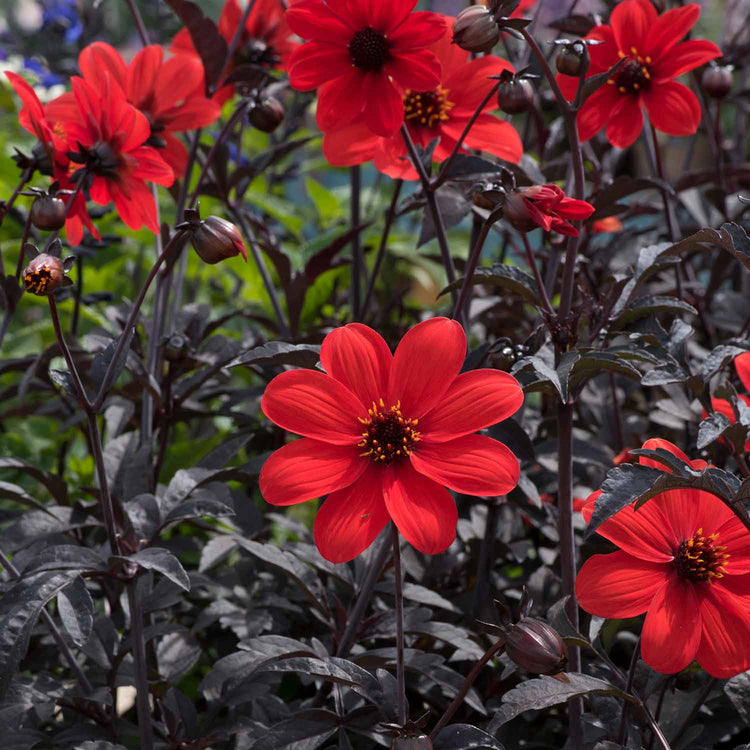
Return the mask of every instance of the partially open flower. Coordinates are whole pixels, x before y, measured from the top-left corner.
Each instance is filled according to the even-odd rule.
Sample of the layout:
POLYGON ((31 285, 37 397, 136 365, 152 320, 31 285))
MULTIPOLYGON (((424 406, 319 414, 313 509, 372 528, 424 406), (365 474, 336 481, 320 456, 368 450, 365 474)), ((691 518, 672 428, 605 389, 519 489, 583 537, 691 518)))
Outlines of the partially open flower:
POLYGON ((568 198, 560 188, 552 184, 524 187, 508 193, 505 205, 504 218, 517 230, 524 233, 540 227, 548 231, 555 231, 561 234, 577 236, 578 230, 566 220, 584 220, 593 214, 594 207, 585 201, 568 198))
POLYGON ((534 674, 554 675, 564 670, 568 657, 566 645, 556 630, 549 625, 538 619, 529 617, 522 617, 520 621, 509 629, 506 637, 505 648, 508 655, 517 665, 534 674))
POLYGON ((463 49, 473 53, 489 52, 500 39, 500 30, 491 12, 484 5, 474 5, 463 9, 457 16, 453 25, 453 42, 463 49))
POLYGON ((23 282, 26 291, 39 296, 47 296, 53 293, 56 289, 65 284, 66 279, 64 262, 58 257, 45 253, 39 253, 26 267, 23 272, 23 282))
POLYGON ((191 240, 193 247, 204 262, 214 264, 228 258, 240 255, 247 261, 247 255, 243 239, 238 229, 231 223, 217 216, 210 216, 202 221, 192 233, 191 240))

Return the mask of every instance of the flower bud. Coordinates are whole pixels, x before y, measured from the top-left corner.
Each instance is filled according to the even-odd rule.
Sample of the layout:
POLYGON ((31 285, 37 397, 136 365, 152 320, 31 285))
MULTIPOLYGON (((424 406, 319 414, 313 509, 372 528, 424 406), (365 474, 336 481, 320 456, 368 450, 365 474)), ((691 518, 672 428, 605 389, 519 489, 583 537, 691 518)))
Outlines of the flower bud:
POLYGON ((46 253, 42 253, 33 258, 23 272, 23 282, 26 291, 39 296, 47 296, 51 294, 65 282, 65 270, 63 261, 57 257, 46 253))
POLYGON ((531 231, 539 226, 534 220, 531 215, 528 205, 522 195, 522 189, 518 191, 512 191, 508 193, 505 202, 503 217, 509 223, 518 231, 524 233, 531 231))
POLYGON ((472 194, 472 201, 476 206, 492 211, 505 201, 506 193, 501 184, 496 182, 483 182, 475 185, 472 194))
POLYGON ((214 264, 231 257, 241 254, 247 262, 247 256, 245 246, 241 234, 233 224, 217 216, 211 216, 203 220, 193 232, 191 238, 192 245, 203 261, 210 264, 214 264))
POLYGON ((510 114, 516 114, 528 111, 533 103, 533 88, 528 80, 521 78, 515 78, 501 83, 498 89, 497 98, 499 108, 504 112, 510 114))
POLYGON ((32 204, 30 212, 31 220, 35 227, 42 230, 55 231, 60 229, 64 226, 67 210, 64 200, 56 195, 43 194, 37 196, 32 204))
POLYGON ((282 104, 275 97, 269 96, 262 100, 251 109, 248 114, 248 120, 255 128, 268 133, 272 132, 280 125, 284 118, 285 113, 282 104))
POLYGON ((564 45, 558 53, 555 61, 558 72, 565 75, 576 76, 580 75, 584 59, 585 48, 582 42, 574 42, 573 43, 564 45))
POLYGON ((484 5, 473 5, 462 10, 457 16, 453 25, 453 42, 463 49, 473 53, 489 52, 500 39, 500 30, 491 12, 484 5))
POLYGON ((555 629, 543 622, 534 618, 525 617, 510 628, 506 637, 505 649, 507 654, 517 665, 534 674, 553 675, 563 671, 568 659, 567 649, 562 639, 555 629))
POLYGON ((702 75, 702 85, 707 94, 713 98, 720 99, 726 96, 731 90, 733 81, 732 70, 732 66, 725 66, 713 65, 706 68, 702 75))

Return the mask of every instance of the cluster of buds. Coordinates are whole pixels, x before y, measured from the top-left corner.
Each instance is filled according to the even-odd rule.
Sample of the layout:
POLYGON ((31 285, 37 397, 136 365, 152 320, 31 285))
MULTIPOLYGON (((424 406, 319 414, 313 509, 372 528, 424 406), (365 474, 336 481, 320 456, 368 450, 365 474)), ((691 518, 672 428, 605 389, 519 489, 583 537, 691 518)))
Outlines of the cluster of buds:
POLYGON ((24 243, 24 250, 31 261, 24 270, 22 276, 24 287, 26 291, 38 296, 49 296, 57 289, 63 286, 68 286, 73 283, 66 275, 76 261, 74 255, 61 260, 62 243, 56 239, 45 252, 40 253, 37 247, 30 243, 24 243))
POLYGON ((201 221, 199 208, 185 210, 183 223, 177 225, 176 230, 188 230, 193 247, 201 259, 208 264, 215 264, 225 259, 240 255, 247 261, 247 254, 244 242, 241 234, 235 225, 218 216, 210 216, 201 221))

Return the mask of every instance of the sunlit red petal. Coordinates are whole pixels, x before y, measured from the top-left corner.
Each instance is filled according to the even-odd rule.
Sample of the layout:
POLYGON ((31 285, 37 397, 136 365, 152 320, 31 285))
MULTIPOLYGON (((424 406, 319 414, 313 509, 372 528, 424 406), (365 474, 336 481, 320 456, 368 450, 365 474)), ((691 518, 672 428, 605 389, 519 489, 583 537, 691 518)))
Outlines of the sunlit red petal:
POLYGON ((162 115, 190 99, 195 99, 204 103, 208 109, 220 109, 218 104, 206 99, 203 95, 203 82, 204 72, 202 63, 198 57, 190 55, 175 55, 161 65, 158 72, 155 84, 151 85, 156 99, 153 110, 161 120, 162 115))
MULTIPOLYGON (((158 78, 163 58, 163 51, 161 45, 149 45, 138 52, 133 59, 127 69, 127 84, 125 89, 130 102, 135 106, 146 111, 152 111, 155 98, 155 84, 158 78)), ((183 80, 189 80, 186 75, 183 80)))
MULTIPOLYGON (((513 71, 513 66, 505 60, 493 55, 485 55, 449 70, 443 69, 443 84, 448 91, 448 99, 454 103, 454 113, 465 111, 470 117, 495 83, 489 76, 497 75, 504 70, 513 71)), ((449 43, 450 47, 460 50, 464 55, 468 54, 457 46, 449 43)), ((495 108, 496 104, 491 99, 486 107, 495 108)))
POLYGON ((389 35, 406 20, 416 4, 416 0, 390 0, 386 3, 381 0, 363 0, 367 13, 369 25, 376 30, 389 35))
MULTIPOLYGON (((464 142, 467 147, 486 151, 512 163, 519 162, 523 154, 523 146, 519 135, 511 124, 499 118, 489 114, 480 114, 472 126, 464 142)), ((467 121, 452 117, 441 126, 441 130, 450 136, 454 141, 459 138, 465 126, 467 121)))
POLYGON ((318 100, 316 118, 319 128, 324 132, 333 128, 340 127, 349 123, 356 118, 365 107, 366 97, 364 86, 364 75, 360 69, 350 66, 350 70, 344 75, 321 86, 318 91, 318 100))
POLYGON ((409 49, 417 49, 426 47, 437 41, 448 32, 448 26, 444 19, 445 17, 438 14, 426 11, 419 11, 410 14, 402 24, 387 36, 394 54, 398 54, 409 49))
POLYGON ((726 574, 732 576, 750 574, 750 533, 741 522, 721 501, 714 499, 718 505, 712 505, 712 510, 716 512, 715 525, 710 528, 711 533, 718 533, 716 544, 725 546, 724 554, 729 555, 726 565, 726 574))
POLYGON ((401 462, 385 468, 383 482, 383 495, 388 512, 403 537, 418 550, 426 554, 437 554, 444 551, 456 537, 457 509, 453 498, 445 488, 413 469, 410 463, 401 462))
POLYGON ((639 53, 643 56, 649 55, 659 65, 664 58, 671 57, 673 49, 694 25, 700 16, 700 6, 693 3, 669 10, 659 15, 650 26, 646 35, 642 51, 639 47, 639 53))
POLYGON ((749 352, 738 355, 734 360, 734 364, 737 374, 747 391, 750 392, 750 352, 749 352))
MULTIPOLYGON (((289 70, 289 81, 291 86, 297 90, 304 91, 312 90, 327 82, 338 78, 351 72, 352 66, 351 57, 346 47, 325 42, 312 41, 302 45, 294 51, 290 59, 289 70)), ((338 82, 340 86, 344 82, 338 82)))
POLYGON ((397 133, 404 120, 404 110, 402 96, 387 76, 380 73, 366 73, 363 80, 363 91, 365 103, 364 112, 365 118, 369 128, 379 136, 390 136, 397 133))
POLYGON ((631 47, 633 47, 641 54, 648 33, 658 18, 655 8, 648 2, 640 2, 636 0, 626 0, 615 6, 610 17, 610 23, 618 49, 628 55, 632 53, 631 47))
POLYGON ((303 0, 289 7, 285 16, 289 28, 301 38, 345 45, 350 41, 355 30, 346 22, 346 15, 338 15, 327 5, 317 0, 303 0))
POLYGON ((604 84, 586 100, 577 117, 577 125, 580 139, 583 143, 596 135, 609 121, 612 111, 619 103, 622 96, 614 85, 604 84))
POLYGON ((713 59, 721 56, 721 50, 712 42, 705 40, 691 40, 677 45, 665 56, 652 66, 652 77, 657 81, 672 79, 698 67, 713 59))
POLYGON ((97 86, 101 86, 105 72, 110 74, 123 90, 127 90, 127 81, 128 73, 126 64, 117 50, 106 42, 94 42, 83 48, 78 59, 79 68, 85 79, 97 86))
POLYGON ((603 42, 600 44, 588 46, 588 52, 590 60, 590 64, 588 75, 590 75, 608 70, 616 64, 620 58, 618 54, 618 48, 614 33, 611 27, 606 25, 600 25, 593 28, 585 38, 592 39, 603 42))
POLYGON ((400 53, 384 65, 385 70, 402 88, 408 88, 418 91, 428 91, 434 89, 440 82, 440 65, 433 52, 424 49, 400 53))
POLYGON ((619 96, 619 100, 611 112, 607 124, 605 133, 608 140, 611 144, 619 148, 627 148, 637 139, 643 128, 643 117, 639 98, 631 95, 619 96))
POLYGON ((373 159, 378 145, 379 137, 370 131, 365 122, 361 119, 341 128, 325 132, 323 136, 322 149, 327 162, 334 166, 352 166, 364 163, 373 159))
POLYGON ((678 136, 688 135, 696 132, 702 117, 700 105, 694 93, 681 83, 672 81, 662 83, 643 93, 643 100, 650 118, 651 122, 656 129, 668 134, 678 136))
POLYGON ((503 443, 481 435, 467 435, 451 441, 442 443, 418 443, 411 457, 412 466, 423 475, 458 492, 471 495, 484 496, 505 495, 517 486, 520 470, 518 459, 503 443))

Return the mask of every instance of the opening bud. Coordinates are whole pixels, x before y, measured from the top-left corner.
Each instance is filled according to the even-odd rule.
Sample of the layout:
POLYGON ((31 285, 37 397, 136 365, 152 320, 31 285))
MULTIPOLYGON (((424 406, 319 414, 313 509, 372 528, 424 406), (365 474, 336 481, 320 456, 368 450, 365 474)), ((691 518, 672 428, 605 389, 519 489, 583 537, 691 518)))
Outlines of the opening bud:
POLYGON ((557 69, 559 73, 572 76, 577 76, 581 75, 583 65, 586 52, 584 43, 577 41, 565 45, 560 49, 555 60, 557 69))
POLYGON ((56 195, 46 194, 41 194, 37 196, 32 204, 30 211, 31 220, 35 227, 42 230, 53 231, 61 229, 64 225, 67 211, 65 201, 56 195))
POLYGON ((45 253, 40 253, 30 261, 23 272, 23 282, 26 291, 38 296, 48 296, 66 282, 64 262, 58 257, 45 253))
POLYGON ((463 49, 473 53, 489 52, 500 39, 500 30, 490 10, 482 5, 473 5, 462 10, 457 16, 453 25, 453 42, 463 49))
POLYGON ((268 133, 272 132, 280 125, 284 118, 285 114, 282 104, 274 96, 269 96, 262 100, 251 109, 248 114, 248 120, 255 128, 268 133))
POLYGON ((209 216, 198 224, 197 228, 192 231, 191 241, 194 248, 203 261, 210 264, 214 264, 228 258, 240 255, 247 261, 247 255, 243 239, 238 229, 231 223, 217 216, 209 216))
POLYGON ((533 187, 516 191, 508 191, 505 202, 504 217, 514 228, 520 232, 525 233, 537 228, 539 225, 532 217, 527 203, 522 194, 525 189, 530 193, 533 187))
POLYGON ((701 81, 703 87, 707 94, 713 98, 720 99, 725 97, 730 91, 732 87, 733 79, 732 72, 733 66, 710 65, 703 72, 701 81))
POLYGON ((520 621, 509 629, 506 638, 505 647, 507 655, 520 667, 534 674, 549 675, 554 675, 564 670, 567 663, 568 655, 566 645, 555 629, 538 619, 523 616, 520 621))

